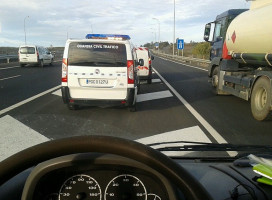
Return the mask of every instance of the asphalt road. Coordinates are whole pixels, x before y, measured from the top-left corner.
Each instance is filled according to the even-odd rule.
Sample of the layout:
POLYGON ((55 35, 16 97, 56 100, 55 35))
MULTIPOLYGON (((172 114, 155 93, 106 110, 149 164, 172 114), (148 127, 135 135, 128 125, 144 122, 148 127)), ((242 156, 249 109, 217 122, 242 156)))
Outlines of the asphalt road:
POLYGON ((166 60, 156 57, 153 63, 154 71, 152 84, 142 83, 140 92, 138 96, 137 112, 133 113, 122 107, 84 107, 76 111, 69 111, 62 101, 59 88, 61 73, 61 61, 56 62, 51 66, 46 66, 42 68, 31 66, 20 68, 17 62, 7 65, 0 65, 0 133, 2 137, 0 143, 0 160, 26 147, 48 140, 78 135, 111 135, 140 141, 146 143, 181 140, 185 141, 245 144, 271 144, 272 138, 272 121, 264 122, 258 122, 252 118, 249 103, 233 96, 215 96, 212 92, 208 82, 207 71, 166 60))
POLYGON ((52 66, 46 65, 42 68, 35 66, 27 66, 23 68, 20 67, 18 62, 11 63, 7 64, 1 64, 0 67, 0 110, 10 106, 23 100, 33 96, 51 88, 57 85, 60 85, 61 75, 61 62, 57 59, 52 66))

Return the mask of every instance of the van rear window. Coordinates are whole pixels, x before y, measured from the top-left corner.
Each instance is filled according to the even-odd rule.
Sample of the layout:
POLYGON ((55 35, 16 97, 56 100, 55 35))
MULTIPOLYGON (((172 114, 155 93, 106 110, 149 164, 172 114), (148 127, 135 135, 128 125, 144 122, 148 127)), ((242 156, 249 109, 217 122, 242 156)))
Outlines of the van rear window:
POLYGON ((20 49, 20 53, 23 54, 35 54, 35 48, 33 47, 21 47, 20 49))
POLYGON ((69 44, 69 50, 68 57, 69 61, 69 65, 82 66, 94 66, 113 67, 111 66, 118 67, 122 67, 127 66, 126 46, 124 44, 104 43, 100 43, 80 42, 74 42, 69 44))

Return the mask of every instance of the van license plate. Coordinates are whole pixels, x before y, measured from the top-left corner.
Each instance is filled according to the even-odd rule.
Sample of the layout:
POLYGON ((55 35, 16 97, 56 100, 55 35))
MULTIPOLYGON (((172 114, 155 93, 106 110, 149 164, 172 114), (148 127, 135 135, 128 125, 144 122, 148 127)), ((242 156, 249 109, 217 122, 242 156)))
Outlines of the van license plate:
POLYGON ((87 79, 86 82, 86 84, 91 85, 107 85, 108 84, 108 80, 96 79, 87 79))

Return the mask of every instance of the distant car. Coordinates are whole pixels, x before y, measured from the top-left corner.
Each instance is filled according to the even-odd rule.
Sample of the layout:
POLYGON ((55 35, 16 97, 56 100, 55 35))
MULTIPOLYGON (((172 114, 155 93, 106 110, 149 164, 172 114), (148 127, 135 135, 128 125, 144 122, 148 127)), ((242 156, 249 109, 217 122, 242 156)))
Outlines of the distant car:
POLYGON ((43 67, 44 67, 45 64, 49 64, 52 65, 54 57, 47 49, 41 46, 31 45, 23 45, 19 47, 19 53, 18 51, 19 58, 19 62, 21 67, 23 67, 28 64, 40 65, 38 66, 43 67))
POLYGON ((143 59, 144 63, 144 65, 142 66, 138 66, 138 72, 137 72, 140 79, 141 80, 147 80, 148 84, 151 84, 152 82, 152 68, 151 64, 153 57, 150 53, 148 48, 144 47, 138 47, 140 48, 136 48, 136 52, 138 60, 143 59))
POLYGON ((136 98, 138 87, 138 79, 136 71, 136 67, 138 64, 135 49, 130 41, 130 37, 127 35, 92 34, 87 34, 86 39, 76 40, 67 40, 64 51, 62 66, 62 96, 64 103, 68 105, 68 108, 72 110, 77 109, 79 105, 92 105, 94 106, 107 104, 108 105, 124 105, 129 107, 131 111, 136 111, 136 98))

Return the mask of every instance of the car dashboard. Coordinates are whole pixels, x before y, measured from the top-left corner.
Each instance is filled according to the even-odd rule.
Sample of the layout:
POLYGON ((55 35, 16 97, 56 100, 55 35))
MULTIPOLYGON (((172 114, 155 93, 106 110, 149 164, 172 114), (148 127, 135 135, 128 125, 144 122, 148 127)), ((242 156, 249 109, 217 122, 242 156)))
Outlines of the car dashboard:
MULTIPOLYGON (((135 160, 111 154, 89 153, 80 153, 55 158, 41 163, 36 166, 21 173, 10 180, 0 187, 0 194, 1 200, 9 199, 36 200, 81 200, 85 199, 100 200, 125 200, 129 199, 136 200, 167 200, 186 199, 182 191, 170 180, 160 173, 158 169, 154 169, 146 165, 135 160), (15 189, 15 183, 19 184, 15 189)), ((248 162, 246 158, 234 163, 231 159, 222 160, 218 159, 196 159, 182 158, 176 159, 172 158, 187 171, 201 184, 214 200, 246 200, 250 199, 267 200, 272 199, 272 187, 267 185, 257 183, 253 180, 256 175, 248 165, 239 166, 239 164, 248 162)))
POLYGON ((78 154, 59 157, 42 163, 36 167, 34 169, 29 176, 25 185, 22 199, 29 200, 29 199, 38 200, 79 200, 83 199, 102 200, 128 199, 147 200, 177 199, 178 193, 176 188, 162 175, 155 170, 136 161, 118 156, 106 154, 90 154, 78 154))

